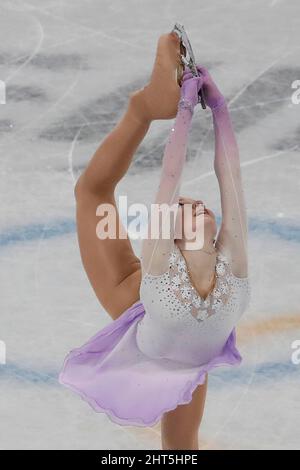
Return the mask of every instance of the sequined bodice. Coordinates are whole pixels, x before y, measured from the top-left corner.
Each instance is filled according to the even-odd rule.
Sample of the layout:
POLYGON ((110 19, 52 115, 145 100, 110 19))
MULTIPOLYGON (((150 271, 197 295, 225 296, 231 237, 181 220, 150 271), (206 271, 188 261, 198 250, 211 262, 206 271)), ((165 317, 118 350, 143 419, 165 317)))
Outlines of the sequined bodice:
POLYGON ((196 355, 198 363, 203 357, 217 352, 222 348, 232 329, 248 305, 250 298, 250 287, 248 278, 239 278, 233 275, 228 258, 218 251, 215 270, 216 280, 214 288, 206 298, 202 298, 193 285, 188 270, 186 262, 179 248, 175 244, 169 259, 169 267, 165 273, 158 275, 154 275, 147 273, 143 276, 140 288, 140 298, 144 305, 146 313, 138 326, 137 335, 137 341, 140 349, 152 357, 167 357, 194 363, 196 355))
POLYGON ((174 294, 182 306, 189 309, 190 313, 194 316, 197 321, 203 321, 208 317, 214 314, 222 304, 226 304, 230 297, 230 271, 229 264, 223 256, 219 253, 217 255, 217 260, 215 269, 216 279, 215 285, 213 289, 205 299, 201 297, 192 283, 189 274, 186 262, 179 248, 176 244, 170 256, 169 269, 168 275, 170 282, 170 286, 174 294))

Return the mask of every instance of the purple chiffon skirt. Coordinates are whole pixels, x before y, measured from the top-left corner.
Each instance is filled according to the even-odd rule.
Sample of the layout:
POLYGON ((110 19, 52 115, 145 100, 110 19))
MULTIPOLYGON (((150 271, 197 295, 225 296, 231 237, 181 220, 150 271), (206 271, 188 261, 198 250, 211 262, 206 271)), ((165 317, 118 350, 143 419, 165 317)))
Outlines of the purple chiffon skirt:
POLYGON ((197 366, 180 363, 166 358, 156 359, 149 358, 140 351, 136 343, 136 328, 138 323, 145 314, 145 310, 141 301, 137 301, 117 318, 102 329, 82 346, 71 351, 65 359, 64 364, 59 376, 59 382, 74 391, 90 404, 95 411, 105 413, 114 422, 120 425, 153 426, 159 421, 164 413, 191 401, 193 392, 198 385, 204 383, 207 372, 217 366, 239 364, 242 359, 235 345, 236 335, 233 329, 220 355, 205 364, 197 366))

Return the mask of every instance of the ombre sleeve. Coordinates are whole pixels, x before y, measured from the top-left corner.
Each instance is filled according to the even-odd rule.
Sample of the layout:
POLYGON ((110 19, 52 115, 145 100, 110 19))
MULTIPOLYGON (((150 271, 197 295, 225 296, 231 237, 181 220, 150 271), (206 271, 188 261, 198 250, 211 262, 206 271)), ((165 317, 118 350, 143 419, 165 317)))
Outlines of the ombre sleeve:
POLYGON ((216 244, 230 257, 233 274, 238 277, 247 277, 248 273, 247 252, 247 237, 248 233, 246 207, 242 181, 242 177, 240 163, 239 151, 227 105, 225 100, 212 109, 215 140, 215 151, 214 168, 219 184, 221 200, 222 216, 222 221, 216 244))
POLYGON ((142 251, 141 255, 142 267, 142 272, 157 275, 164 273, 168 268, 168 261, 170 253, 174 246, 174 235, 176 215, 178 209, 178 205, 180 185, 186 157, 188 134, 192 119, 193 113, 193 108, 183 101, 179 103, 178 110, 173 127, 170 131, 164 152, 162 163, 162 167, 159 185, 154 202, 149 209, 147 233, 142 243, 142 251), (151 209, 157 214, 159 209, 162 214, 167 214, 169 208, 171 216, 167 219, 171 222, 166 225, 166 219, 162 222, 151 213, 151 209))

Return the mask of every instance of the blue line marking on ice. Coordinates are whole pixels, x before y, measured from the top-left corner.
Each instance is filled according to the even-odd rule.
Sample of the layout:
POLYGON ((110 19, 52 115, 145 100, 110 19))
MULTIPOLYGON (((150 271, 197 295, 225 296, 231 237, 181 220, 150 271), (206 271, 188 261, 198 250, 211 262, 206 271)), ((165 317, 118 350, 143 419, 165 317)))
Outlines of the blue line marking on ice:
MULTIPOLYGON (((281 363, 273 362, 259 364, 255 366, 243 366, 231 367, 225 366, 221 369, 217 368, 210 373, 210 383, 212 387, 217 388, 221 386, 234 385, 246 385, 249 383, 257 385, 261 384, 265 384, 271 381, 279 381, 288 378, 295 378, 299 379, 299 367, 289 362, 283 362, 281 363)), ((58 379, 58 371, 48 371, 46 372, 27 369, 14 363, 8 363, 0 366, 0 380, 9 381, 12 379, 34 384, 44 384, 54 386, 60 386, 58 379)))
POLYGON ((37 383, 52 384, 57 382, 57 372, 40 372, 35 370, 29 369, 22 367, 17 364, 10 362, 4 365, 0 365, 0 380, 11 379, 13 378, 20 381, 24 382, 28 382, 33 384, 37 383))
MULTIPOLYGON (((25 226, 16 227, 2 231, 0 234, 0 247, 3 247, 23 242, 33 241, 41 239, 48 239, 76 232, 76 224, 74 219, 63 219, 65 220, 56 221, 46 224, 32 224, 25 226)), ((270 234, 278 237, 281 239, 289 241, 300 242, 300 226, 289 223, 287 224, 281 223, 275 220, 263 220, 256 218, 249 218, 248 226, 249 228, 249 232, 270 234)), ((220 218, 218 215, 217 220, 218 224, 220 224, 220 218)))
POLYGON ((21 242, 32 241, 41 239, 49 239, 63 235, 76 232, 76 225, 74 219, 66 219, 64 220, 55 222, 51 224, 31 224, 27 226, 23 226, 17 227, 3 231, 0 235, 0 246, 5 246, 21 242))
POLYGON ((225 368, 213 374, 215 379, 222 384, 226 383, 231 384, 235 383, 242 384, 249 382, 256 384, 263 384, 270 380, 276 380, 278 381, 288 377, 289 378, 293 377, 299 379, 299 366, 294 365, 291 361, 281 363, 275 362, 270 362, 253 365, 253 368, 246 366, 234 367, 229 370, 225 368))

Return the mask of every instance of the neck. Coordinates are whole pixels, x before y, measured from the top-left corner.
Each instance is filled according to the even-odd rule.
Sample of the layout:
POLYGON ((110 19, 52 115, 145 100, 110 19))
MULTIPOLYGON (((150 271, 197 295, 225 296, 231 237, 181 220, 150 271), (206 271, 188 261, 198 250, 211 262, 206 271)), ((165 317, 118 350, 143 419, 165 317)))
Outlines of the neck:
POLYGON ((211 240, 203 245, 203 247, 196 249, 190 249, 192 248, 185 249, 185 245, 182 239, 178 245, 178 246, 187 262, 190 271, 196 274, 198 280, 205 282, 210 282, 214 276, 215 272, 216 259, 217 253, 213 240, 211 240), (201 269, 198 267, 201 266, 201 269))
POLYGON ((191 242, 187 242, 183 239, 178 239, 177 242, 179 248, 183 251, 195 251, 205 253, 208 255, 214 255, 216 251, 215 242, 212 238, 210 240, 198 243, 195 241, 191 242))

